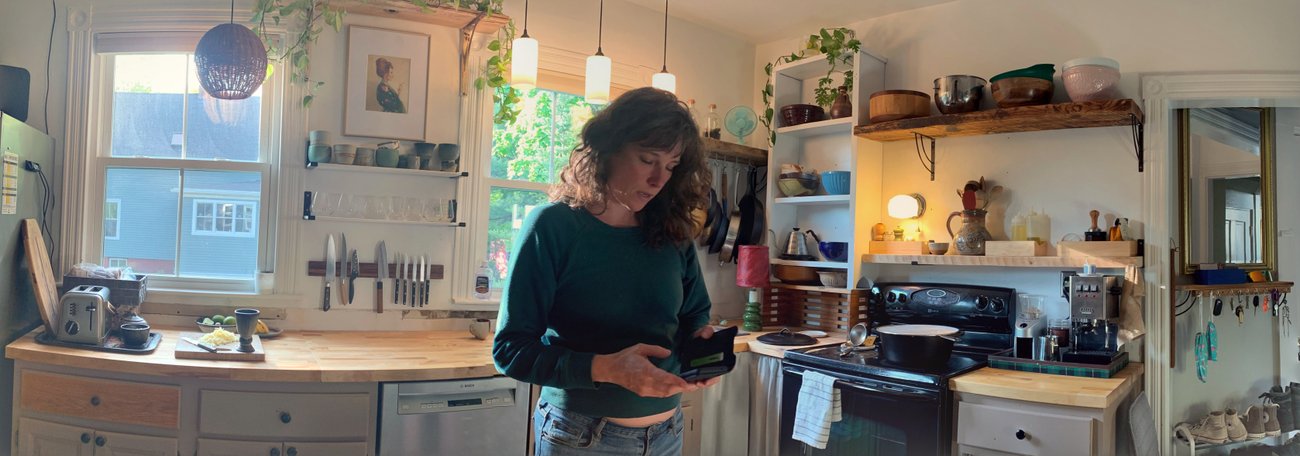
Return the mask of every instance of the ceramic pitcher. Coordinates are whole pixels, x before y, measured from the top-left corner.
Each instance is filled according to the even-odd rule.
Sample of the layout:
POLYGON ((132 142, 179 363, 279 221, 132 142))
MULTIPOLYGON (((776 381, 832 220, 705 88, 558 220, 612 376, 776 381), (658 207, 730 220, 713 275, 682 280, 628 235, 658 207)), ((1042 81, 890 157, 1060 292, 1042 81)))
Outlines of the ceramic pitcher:
POLYGON ((985 242, 991 239, 991 235, 984 225, 987 211, 978 209, 955 212, 951 213, 946 224, 949 232, 952 237, 957 253, 961 255, 985 255, 985 242), (959 230, 954 234, 951 224, 954 218, 962 216, 962 224, 959 230))

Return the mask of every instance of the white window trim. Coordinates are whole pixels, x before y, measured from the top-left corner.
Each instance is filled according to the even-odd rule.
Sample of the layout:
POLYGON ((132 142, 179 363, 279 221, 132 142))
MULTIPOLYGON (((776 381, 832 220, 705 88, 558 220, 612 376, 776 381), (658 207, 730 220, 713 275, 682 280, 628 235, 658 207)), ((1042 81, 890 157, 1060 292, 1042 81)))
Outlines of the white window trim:
MULTIPOLYGON (((469 196, 465 199, 475 203, 465 205, 459 213, 468 223, 468 229, 458 230, 455 244, 469 248, 457 248, 453 256, 453 265, 450 276, 454 309, 483 310, 498 308, 500 290, 493 290, 493 298, 485 300, 473 298, 473 284, 476 273, 484 258, 488 241, 487 228, 491 187, 496 186, 546 191, 550 185, 490 178, 493 119, 493 104, 491 91, 471 91, 463 96, 461 117, 467 121, 461 122, 462 151, 473 151, 462 156, 462 165, 471 171, 471 179, 460 179, 460 194, 469 196)), ((539 50, 539 72, 559 76, 563 83, 583 80, 587 54, 542 45, 539 50)), ((654 69, 615 61, 613 65, 611 95, 615 96, 636 87, 649 86, 654 69)), ((490 56, 480 50, 469 60, 478 62, 470 67, 468 78, 477 77, 479 67, 490 56)), ((543 88, 549 88, 544 80, 539 80, 543 88)), ((563 92, 564 87, 552 88, 563 92)))
POLYGON ((240 218, 238 213, 241 206, 253 206, 254 210, 250 219, 251 226, 256 227, 259 202, 248 200, 241 201, 237 200, 193 199, 191 203, 191 235, 200 236, 232 237, 241 238, 255 238, 255 233, 251 231, 221 231, 216 229, 215 223, 217 218, 215 205, 234 204, 236 208, 236 213, 232 218, 232 230, 240 218), (198 207, 201 203, 214 205, 212 218, 214 222, 214 230, 204 230, 198 228, 198 207))
MULTIPOLYGON (((110 204, 115 204, 117 209, 116 211, 117 217, 113 220, 116 226, 114 232, 117 235, 110 237, 105 237, 106 240, 120 240, 121 230, 122 208, 121 199, 115 198, 110 198, 105 200, 105 205, 110 204)), ((106 216, 104 219, 105 222, 109 220, 106 216)))
POLYGON ((129 267, 128 259, 124 258, 108 258, 106 262, 108 267, 113 268, 124 268, 129 267))
MULTIPOLYGON (((98 157, 86 151, 98 150, 97 137, 105 128, 96 109, 103 109, 102 97, 102 63, 95 49, 97 35, 145 32, 199 37, 214 25, 231 20, 229 9, 186 4, 182 5, 130 5, 96 10, 93 5, 69 6, 63 15, 68 34, 68 59, 67 92, 69 101, 64 139, 63 183, 62 232, 54 270, 98 256, 102 249, 101 229, 90 225, 102 225, 102 204, 86 205, 90 202, 103 201, 103 175, 95 176, 93 163, 98 157)), ((279 222, 280 214, 292 213, 297 203, 291 190, 300 186, 301 173, 282 170, 283 157, 272 150, 294 150, 306 134, 306 109, 292 100, 301 99, 306 89, 288 83, 288 71, 277 61, 276 67, 270 82, 279 90, 273 93, 264 92, 264 109, 271 104, 270 118, 279 119, 262 133, 265 137, 261 149, 271 154, 265 163, 271 170, 263 181, 263 198, 259 218, 265 221, 260 228, 258 275, 255 280, 233 287, 218 283, 203 290, 188 289, 189 283, 166 284, 161 280, 152 280, 150 287, 166 293, 151 293, 151 297, 173 296, 161 302, 185 302, 195 304, 230 305, 235 299, 245 306, 267 300, 282 303, 295 298, 292 280, 275 281, 274 273, 278 264, 290 271, 299 258, 296 249, 278 247, 295 245, 293 223, 279 222), (254 300, 248 295, 281 295, 254 300), (188 293, 196 299, 182 298, 188 293)), ((247 8, 236 8, 234 20, 246 24, 252 18, 247 8)), ((288 33, 285 26, 270 26, 267 31, 276 39, 281 39, 288 33)))

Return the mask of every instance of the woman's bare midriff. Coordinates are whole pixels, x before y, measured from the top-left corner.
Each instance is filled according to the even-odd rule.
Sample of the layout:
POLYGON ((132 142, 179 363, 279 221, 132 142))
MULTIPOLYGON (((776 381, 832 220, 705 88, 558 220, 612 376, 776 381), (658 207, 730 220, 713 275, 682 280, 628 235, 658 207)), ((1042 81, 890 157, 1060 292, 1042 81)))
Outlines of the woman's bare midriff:
POLYGON ((665 421, 671 418, 675 414, 676 410, 670 410, 659 414, 642 417, 628 418, 607 418, 608 422, 621 426, 635 428, 648 427, 665 421))

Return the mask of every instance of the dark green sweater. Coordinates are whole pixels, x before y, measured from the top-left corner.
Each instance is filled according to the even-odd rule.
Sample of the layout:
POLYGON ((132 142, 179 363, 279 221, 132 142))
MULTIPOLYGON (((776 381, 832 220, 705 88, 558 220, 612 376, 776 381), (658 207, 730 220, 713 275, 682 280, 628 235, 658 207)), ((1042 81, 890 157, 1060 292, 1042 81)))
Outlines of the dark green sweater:
POLYGON ((553 203, 532 210, 518 235, 511 262, 511 274, 501 302, 499 328, 493 343, 493 356, 498 370, 511 377, 543 387, 542 398, 563 409, 594 416, 622 418, 648 416, 676 408, 680 398, 643 398, 618 385, 592 382, 591 370, 593 355, 613 353, 638 343, 652 344, 674 350, 672 358, 651 361, 661 368, 674 374, 680 371, 676 351, 683 341, 708 322, 711 304, 700 271, 695 248, 688 243, 650 248, 644 243, 641 228, 613 228, 584 210, 553 203))

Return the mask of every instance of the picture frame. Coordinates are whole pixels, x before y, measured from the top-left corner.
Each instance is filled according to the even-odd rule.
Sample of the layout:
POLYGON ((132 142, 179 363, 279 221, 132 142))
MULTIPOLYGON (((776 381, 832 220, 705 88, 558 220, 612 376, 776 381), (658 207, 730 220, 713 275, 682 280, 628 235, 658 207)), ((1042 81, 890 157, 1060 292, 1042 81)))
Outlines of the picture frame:
POLYGON ((430 35, 355 25, 349 25, 348 30, 344 125, 344 135, 420 141, 425 139, 430 41, 430 35))

